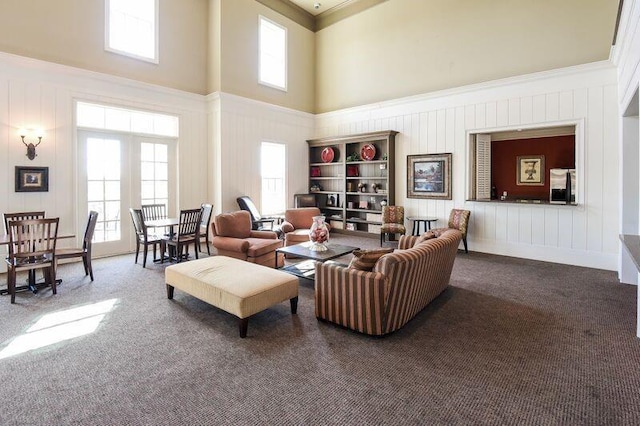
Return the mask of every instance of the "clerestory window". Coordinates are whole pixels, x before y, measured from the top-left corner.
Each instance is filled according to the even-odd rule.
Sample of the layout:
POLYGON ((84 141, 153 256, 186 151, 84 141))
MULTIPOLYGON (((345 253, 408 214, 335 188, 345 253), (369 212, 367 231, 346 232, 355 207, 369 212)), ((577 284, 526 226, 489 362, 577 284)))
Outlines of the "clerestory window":
POLYGON ((286 59, 287 30, 286 28, 272 21, 260 16, 259 21, 259 83, 286 91, 287 88, 286 59))
POLYGON ((105 0, 105 15, 106 19, 105 28, 105 50, 151 62, 158 63, 158 0, 105 0))

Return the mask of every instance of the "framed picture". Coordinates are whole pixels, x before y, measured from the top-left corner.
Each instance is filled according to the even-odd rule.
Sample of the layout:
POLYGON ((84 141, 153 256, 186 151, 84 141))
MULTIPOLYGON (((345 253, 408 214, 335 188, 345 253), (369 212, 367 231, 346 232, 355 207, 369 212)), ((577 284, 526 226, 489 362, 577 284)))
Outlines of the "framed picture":
POLYGON ((452 200, 451 181, 451 171, 452 153, 413 155, 407 156, 407 198, 437 199, 452 200))
POLYGON ((368 209, 368 201, 359 201, 359 209, 368 209))
POLYGON ((520 186, 544 186, 546 170, 545 172, 545 159, 544 155, 530 155, 526 156, 517 156, 517 171, 516 184, 520 186))
POLYGON ((359 169, 358 165, 347 165, 347 177, 358 177, 359 175, 359 169))
POLYGON ((25 167, 15 166, 15 192, 48 192, 49 179, 48 178, 48 167, 25 167))
POLYGON ((335 193, 336 194, 327 194, 326 201, 326 207, 339 207, 339 194, 335 193))

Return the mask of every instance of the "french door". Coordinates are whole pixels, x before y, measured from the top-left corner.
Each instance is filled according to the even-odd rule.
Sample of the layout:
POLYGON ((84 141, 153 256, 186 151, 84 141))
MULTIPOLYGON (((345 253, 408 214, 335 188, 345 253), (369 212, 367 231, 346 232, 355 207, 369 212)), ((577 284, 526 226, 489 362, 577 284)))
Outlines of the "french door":
POLYGON ((93 241, 93 253, 97 256, 130 252, 135 249, 135 237, 128 208, 138 208, 142 204, 163 203, 167 205, 167 211, 172 215, 175 211, 176 186, 175 157, 175 140, 111 132, 79 130, 78 135, 79 147, 78 154, 79 176, 78 217, 86 218, 90 210, 97 210, 99 214, 93 241))

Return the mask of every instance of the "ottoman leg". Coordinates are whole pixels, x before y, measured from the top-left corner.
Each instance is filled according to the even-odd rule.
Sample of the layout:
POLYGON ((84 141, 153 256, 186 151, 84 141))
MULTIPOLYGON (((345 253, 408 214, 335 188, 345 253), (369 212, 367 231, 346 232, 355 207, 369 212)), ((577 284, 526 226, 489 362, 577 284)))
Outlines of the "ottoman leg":
POLYGON ((298 297, 298 296, 295 297, 290 299, 291 311, 292 314, 296 314, 297 313, 298 297))
POLYGON ((248 318, 240 318, 239 321, 239 333, 241 338, 245 338, 247 334, 248 324, 248 318))
POLYGON ((167 296, 168 299, 173 299, 174 289, 174 287, 168 284, 166 284, 167 296))

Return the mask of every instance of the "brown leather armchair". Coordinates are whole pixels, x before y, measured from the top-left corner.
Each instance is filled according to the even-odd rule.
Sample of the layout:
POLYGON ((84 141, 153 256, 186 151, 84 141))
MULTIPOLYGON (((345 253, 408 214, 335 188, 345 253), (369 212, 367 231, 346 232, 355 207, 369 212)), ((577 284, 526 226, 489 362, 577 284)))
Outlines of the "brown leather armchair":
MULTIPOLYGON (((276 249, 282 246, 282 242, 274 231, 258 231, 252 230, 251 214, 245 210, 217 215, 211 223, 212 238, 211 243, 217 250, 219 255, 231 257, 266 266, 273 267, 275 263, 276 249)), ((278 255, 278 268, 284 265, 284 256, 278 255)))
MULTIPOLYGON (((288 246, 298 244, 309 241, 309 235, 310 229, 313 223, 313 217, 323 215, 318 207, 307 207, 303 208, 286 209, 285 213, 284 221, 281 225, 281 229, 284 234, 285 246, 288 246)), ((330 231, 330 226, 327 222, 327 227, 330 231)))

